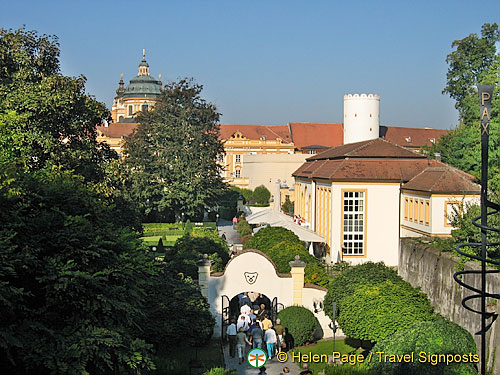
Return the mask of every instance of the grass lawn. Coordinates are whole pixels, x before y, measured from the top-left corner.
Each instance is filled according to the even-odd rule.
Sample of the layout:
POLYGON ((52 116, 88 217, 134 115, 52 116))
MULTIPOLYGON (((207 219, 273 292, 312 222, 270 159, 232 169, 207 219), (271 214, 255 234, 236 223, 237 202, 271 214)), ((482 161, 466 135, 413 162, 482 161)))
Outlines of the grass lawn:
POLYGON ((206 346, 199 348, 177 346, 173 348, 159 352, 154 358, 154 363, 156 364, 157 368, 154 375, 184 375, 189 374, 189 361, 197 358, 203 362, 206 370, 217 367, 223 367, 223 358, 220 349, 220 345, 219 341, 212 341, 206 346))
MULTIPOLYGON (((302 354, 320 354, 332 355, 333 351, 333 340, 321 340, 315 344, 296 348, 292 351, 299 352, 302 354)), ((335 352, 339 352, 342 354, 355 353, 356 349, 345 343, 343 339, 336 339, 335 342, 335 352)), ((316 363, 310 362, 309 367, 313 372, 315 374, 325 369, 327 363, 316 363)))

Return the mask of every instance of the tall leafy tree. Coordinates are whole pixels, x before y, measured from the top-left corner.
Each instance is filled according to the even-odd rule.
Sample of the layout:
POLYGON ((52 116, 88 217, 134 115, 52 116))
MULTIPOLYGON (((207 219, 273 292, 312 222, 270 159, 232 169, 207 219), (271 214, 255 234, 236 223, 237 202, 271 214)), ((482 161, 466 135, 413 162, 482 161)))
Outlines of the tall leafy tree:
MULTIPOLYGON (((168 304, 189 303, 192 316, 199 313, 205 317, 198 324, 208 327, 204 332, 206 338, 213 322, 205 302, 196 286, 174 277, 168 278, 170 288, 183 291, 182 297, 156 292, 154 285, 163 272, 144 252, 128 221, 134 221, 134 215, 115 188, 119 175, 109 175, 107 171, 114 156, 106 146, 96 142, 95 125, 109 115, 104 106, 85 93, 84 78, 63 77, 59 72, 57 39, 21 29, 16 31, 0 30, 0 318, 0 368, 3 373, 16 375, 35 374, 145 374, 154 369, 151 357, 152 345, 146 342, 151 325, 145 326, 144 318, 149 308, 155 311, 168 304)), ((167 334, 179 342, 184 333, 173 330, 167 334)))
POLYGON ((16 167, 28 171, 36 171, 51 165, 59 165, 68 170, 73 170, 90 181, 102 181, 105 177, 103 162, 118 157, 104 144, 97 144, 95 126, 109 117, 109 112, 103 104, 98 102, 85 92, 85 77, 67 77, 60 74, 59 61, 59 44, 56 36, 38 35, 36 31, 28 31, 21 29, 15 31, 0 29, 0 113, 3 118, 0 135, 4 163, 16 163, 16 167))
POLYGON ((474 120, 478 117, 479 106, 477 96, 476 85, 480 83, 485 84, 498 82, 498 75, 492 74, 496 70, 497 74, 500 66, 495 43, 500 40, 500 35, 497 23, 485 23, 482 27, 480 36, 474 33, 462 39, 453 41, 452 46, 455 50, 448 55, 446 61, 449 65, 447 76, 447 85, 443 90, 443 94, 449 94, 451 98, 456 100, 456 107, 459 112, 460 117, 460 121, 468 125, 472 125, 474 120))
POLYGON ((440 152, 444 161, 456 167, 479 177, 481 160, 480 149, 479 101, 477 90, 477 84, 496 84, 493 97, 490 128, 489 173, 490 187, 493 192, 498 192, 500 188, 500 178, 499 174, 500 156, 500 90, 498 84, 500 77, 500 58, 495 44, 500 40, 499 25, 486 23, 482 26, 481 37, 474 33, 462 39, 453 41, 452 46, 455 50, 449 54, 446 60, 449 65, 447 76, 447 85, 442 92, 456 100, 456 107, 459 113, 459 124, 446 135, 441 138, 439 144, 432 146, 432 152, 440 152))
POLYGON ((127 138, 125 145, 126 158, 125 165, 129 174, 128 184, 132 198, 137 202, 145 216, 152 220, 172 221, 183 213, 189 217, 197 217, 206 209, 215 205, 226 189, 220 173, 220 167, 216 162, 217 155, 223 152, 223 146, 219 139, 219 116, 214 105, 206 102, 201 96, 202 86, 194 83, 190 80, 181 80, 166 85, 155 107, 150 111, 141 113, 137 118, 140 124, 136 132, 127 138))

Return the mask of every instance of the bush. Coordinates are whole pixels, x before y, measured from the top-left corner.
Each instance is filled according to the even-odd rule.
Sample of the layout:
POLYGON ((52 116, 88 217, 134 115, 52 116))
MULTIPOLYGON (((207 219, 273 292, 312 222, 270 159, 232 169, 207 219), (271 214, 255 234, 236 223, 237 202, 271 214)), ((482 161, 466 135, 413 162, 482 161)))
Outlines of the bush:
POLYGON ((304 307, 298 306, 289 306, 281 311, 278 315, 282 325, 288 329, 294 340, 296 346, 300 346, 314 341, 314 334, 319 324, 318 320, 311 311, 304 307))
POLYGON ((189 220, 191 219, 187 219, 184 229, 184 233, 187 234, 191 233, 194 227, 194 224, 189 220))
POLYGON ((252 229, 250 225, 245 218, 246 217, 241 216, 238 220, 237 227, 237 232, 241 235, 239 236, 244 236, 250 234, 252 234, 252 229))
POLYGON ((292 216, 294 213, 294 203, 290 201, 289 197, 287 195, 285 201, 281 207, 281 208, 284 213, 292 216))
POLYGON ((209 305, 201 293, 198 286, 189 278, 181 278, 173 275, 165 263, 158 263, 159 272, 150 278, 145 290, 146 296, 144 313, 139 320, 139 324, 142 328, 142 334, 148 343, 154 344, 156 348, 176 347, 180 342, 192 346, 201 346, 207 343, 212 334, 215 321, 211 314, 209 305))
POLYGON ((213 368, 210 370, 202 374, 205 375, 235 375, 236 373, 236 371, 231 369, 217 368, 213 368))
POLYGON ((358 366, 342 365, 344 366, 338 365, 328 365, 325 369, 325 375, 382 375, 382 373, 377 372, 362 365, 358 366))
POLYGON ((370 362, 370 368, 378 372, 389 375, 404 374, 412 375, 429 374, 444 374, 477 375, 476 365, 472 363, 440 363, 435 365, 419 362, 419 353, 462 355, 476 354, 476 346, 471 334, 458 325, 443 318, 436 320, 437 321, 416 323, 406 329, 397 332, 393 335, 377 343, 372 350, 373 356, 378 352, 383 352, 387 354, 409 354, 414 353, 414 361, 409 363, 402 362, 392 363, 375 360, 370 362))
POLYGON ((285 228, 279 227, 273 227, 267 226, 267 227, 260 229, 252 238, 244 248, 247 249, 257 249, 266 252, 274 246, 279 243, 284 241, 296 243, 302 245, 303 243, 293 232, 285 228))
POLYGON ((338 322, 343 332, 349 337, 376 342, 389 336, 395 332, 408 327, 417 322, 428 321, 435 319, 432 306, 426 295, 414 288, 409 283, 403 282, 394 283, 390 281, 386 281, 375 285, 365 285, 358 288, 353 294, 342 299, 340 308, 343 313, 339 315, 338 322))
POLYGON ((253 196, 252 196, 255 201, 262 204, 268 203, 270 199, 271 195, 270 191, 263 185, 260 185, 254 189, 253 196))
POLYGON ((223 271, 224 268, 229 259, 229 255, 227 245, 223 239, 219 237, 217 232, 204 228, 194 228, 191 234, 187 234, 176 240, 174 247, 167 251, 166 259, 171 270, 176 273, 181 273, 195 279, 198 277, 198 269, 196 262, 205 254, 209 254, 209 259, 214 261, 212 269, 217 272, 223 271))
POLYGON ((304 272, 305 282, 312 283, 324 287, 328 286, 328 278, 325 269, 315 257, 309 254, 309 253, 302 244, 284 241, 275 245, 268 251, 266 253, 273 261, 276 265, 280 273, 289 273, 291 269, 289 263, 294 260, 296 255, 299 255, 302 261, 306 262, 306 266, 304 272))
POLYGON ((396 271, 388 267, 381 262, 377 263, 367 262, 351 267, 345 268, 337 275, 332 278, 326 295, 324 300, 325 312, 331 318, 333 318, 332 303, 336 302, 339 314, 341 314, 340 308, 344 298, 353 294, 361 285, 370 284, 376 284, 388 280, 394 283, 403 282, 402 278, 398 275, 396 271))

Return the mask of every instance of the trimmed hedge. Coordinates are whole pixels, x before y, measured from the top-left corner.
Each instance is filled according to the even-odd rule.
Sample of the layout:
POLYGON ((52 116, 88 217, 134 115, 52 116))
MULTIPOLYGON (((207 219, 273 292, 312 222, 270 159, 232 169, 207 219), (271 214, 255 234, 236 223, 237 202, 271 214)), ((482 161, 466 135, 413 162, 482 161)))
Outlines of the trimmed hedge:
POLYGON ((376 284, 388 280, 394 283, 404 282, 402 278, 398 275, 396 271, 388 267, 382 262, 377 263, 369 262, 354 266, 350 266, 346 268, 340 273, 332 278, 326 295, 324 300, 325 312, 331 318, 333 318, 332 303, 336 301, 339 316, 341 312, 342 301, 345 297, 350 296, 361 286, 367 284, 376 284))
POLYGON ((254 234, 252 238, 244 248, 247 249, 257 249, 266 252, 274 246, 279 243, 284 241, 297 243, 303 245, 298 236, 291 231, 285 228, 281 227, 272 227, 268 226, 261 229, 256 233, 254 234))
POLYGON ((318 320, 311 311, 304 307, 298 306, 289 306, 281 311, 278 315, 278 317, 281 321, 281 323, 284 327, 288 328, 289 332, 294 338, 295 346, 299 346, 304 345, 309 342, 313 342, 315 339, 314 334, 319 324, 318 320))
POLYGON ((301 244, 293 242, 284 241, 273 246, 270 250, 265 252, 273 261, 276 265, 280 273, 289 273, 291 269, 289 263, 289 262, 294 260, 296 255, 299 255, 302 261, 306 262, 304 281, 308 283, 312 283, 320 286, 327 287, 328 285, 328 279, 325 268, 320 263, 314 256, 310 255, 306 248, 301 244))
POLYGON ((477 375, 477 369, 475 363, 459 363, 453 361, 447 365, 446 362, 433 365, 428 362, 424 363, 420 362, 419 353, 424 352, 424 357, 428 354, 463 355, 469 360, 469 354, 476 354, 476 345, 470 333, 458 325, 443 318, 430 322, 422 322, 414 324, 406 329, 397 332, 393 335, 377 343, 372 350, 372 356, 375 357, 377 352, 383 352, 387 354, 414 354, 413 362, 407 363, 403 362, 391 363, 375 360, 370 362, 370 369, 388 375, 404 374, 413 375, 427 374, 432 375, 444 374, 477 375))
POLYGON ((405 282, 394 283, 390 280, 374 285, 365 285, 358 288, 353 295, 342 298, 340 308, 343 313, 339 315, 338 321, 343 333, 352 338, 376 342, 389 336, 400 330, 408 327, 417 322, 430 321, 437 317, 433 314, 433 308, 426 295, 405 282))

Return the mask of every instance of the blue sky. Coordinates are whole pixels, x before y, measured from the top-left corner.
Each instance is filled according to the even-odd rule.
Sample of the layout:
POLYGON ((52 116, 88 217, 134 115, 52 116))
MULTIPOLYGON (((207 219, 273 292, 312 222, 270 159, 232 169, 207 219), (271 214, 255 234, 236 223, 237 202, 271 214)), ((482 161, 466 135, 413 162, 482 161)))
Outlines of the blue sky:
POLYGON ((451 52, 451 43, 472 33, 479 33, 484 22, 500 22, 500 1, 362 1, 245 1, 241 0, 221 1, 80 1, 62 1, 12 1, 0 4, 0 27, 36 29, 39 33, 58 35, 60 43, 62 72, 67 75, 86 75, 87 91, 110 108, 121 71, 127 83, 135 74, 144 47, 152 75, 163 74, 162 81, 191 77, 204 86, 204 97, 215 104, 222 115, 221 123, 278 125, 290 122, 343 122, 343 95, 347 93, 376 93, 381 95, 381 123, 385 125, 445 128, 453 127, 458 120, 453 100, 441 94, 446 81, 446 55, 451 52))

